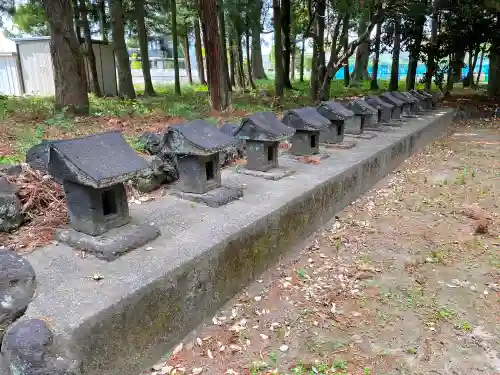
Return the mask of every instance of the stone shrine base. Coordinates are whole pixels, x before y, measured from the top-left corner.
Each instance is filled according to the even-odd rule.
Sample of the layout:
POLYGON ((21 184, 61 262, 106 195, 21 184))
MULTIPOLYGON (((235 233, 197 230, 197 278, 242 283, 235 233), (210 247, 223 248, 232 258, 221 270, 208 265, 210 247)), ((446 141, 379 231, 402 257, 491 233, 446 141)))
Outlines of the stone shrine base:
POLYGON ((369 126, 364 128, 364 130, 372 132, 378 132, 382 133, 391 132, 392 130, 390 126, 390 125, 383 123, 385 124, 381 124, 376 127, 369 126))
MULTIPOLYGON (((345 136, 348 137, 356 138, 361 139, 367 139, 369 140, 374 138, 377 137, 377 134, 364 132, 360 134, 350 134, 346 133, 345 136)), ((365 128, 364 130, 366 130, 365 128)))
POLYGON ((348 150, 354 148, 357 144, 357 142, 353 141, 345 141, 345 140, 340 143, 320 143, 321 146, 327 148, 327 149, 331 149, 348 150))
POLYGON ((158 237, 160 233, 158 229, 151 225, 137 224, 130 223, 125 225, 111 230, 99 236, 92 236, 75 230, 71 228, 63 229, 56 234, 56 238, 60 241, 72 247, 77 250, 82 250, 94 255, 98 258, 109 261, 113 261, 125 253, 143 246, 158 237))
POLYGON ((173 189, 170 192, 171 195, 187 200, 198 203, 204 204, 210 207, 216 208, 227 204, 235 200, 239 199, 243 197, 243 188, 237 188, 222 186, 211 190, 203 194, 190 193, 177 190, 173 189))
POLYGON ((280 167, 271 169, 267 171, 259 171, 247 169, 243 167, 237 169, 238 173, 245 174, 251 176, 260 178, 268 180, 272 180, 276 181, 289 176, 295 174, 295 170, 287 168, 280 167))

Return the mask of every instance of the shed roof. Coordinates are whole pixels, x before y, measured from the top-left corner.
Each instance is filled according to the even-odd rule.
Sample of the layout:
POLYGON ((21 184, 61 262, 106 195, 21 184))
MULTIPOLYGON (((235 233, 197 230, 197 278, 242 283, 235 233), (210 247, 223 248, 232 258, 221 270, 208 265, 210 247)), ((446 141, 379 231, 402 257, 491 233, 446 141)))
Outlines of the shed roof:
POLYGON ((215 125, 203 120, 194 120, 187 123, 169 126, 164 137, 164 142, 171 151, 177 154, 202 155, 206 155, 215 153, 235 144, 236 144, 236 139, 228 135, 221 132, 215 125))
POLYGON ((283 123, 288 126, 292 127, 296 129, 311 130, 319 130, 324 129, 330 126, 330 121, 319 113, 316 108, 310 107, 304 107, 302 108, 289 110, 284 113, 283 119, 283 123))
POLYGON ((274 113, 270 112, 259 112, 243 119, 240 126, 236 131, 235 136, 241 139, 268 141, 279 141, 290 137, 295 133, 294 129, 284 124, 278 119, 274 113))
POLYGON ((357 100, 352 100, 346 103, 347 108, 354 112, 357 115, 370 115, 377 114, 378 110, 374 108, 365 101, 360 99, 355 99, 357 100))
POLYGON ((96 188, 103 188, 124 182, 149 169, 149 164, 133 150, 119 132, 115 131, 75 139, 54 141, 49 145, 49 154, 48 167, 50 174, 61 179, 96 188))
POLYGON ((331 121, 342 121, 354 116, 353 112, 345 107, 341 103, 334 101, 325 101, 318 106, 318 110, 321 115, 325 117, 331 121))
POLYGON ((239 127, 239 125, 234 123, 225 123, 218 129, 223 133, 231 136, 235 136, 234 135, 236 131, 239 127))
POLYGON ((406 103, 414 103, 418 102, 418 99, 404 92, 392 91, 391 93, 397 98, 401 100, 406 103))

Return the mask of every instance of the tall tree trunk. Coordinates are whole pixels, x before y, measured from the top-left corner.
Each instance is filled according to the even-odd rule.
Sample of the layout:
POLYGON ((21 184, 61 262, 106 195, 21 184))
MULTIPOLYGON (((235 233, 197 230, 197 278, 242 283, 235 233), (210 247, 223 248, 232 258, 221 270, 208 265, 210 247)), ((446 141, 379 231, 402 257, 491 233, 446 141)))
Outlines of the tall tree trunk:
POLYGON ((389 90, 393 91, 397 91, 399 86, 399 60, 400 56, 401 34, 401 17, 398 15, 395 20, 394 29, 394 43, 392 55, 392 61, 390 81, 389 86, 389 90))
POLYGON ((248 14, 246 14, 246 26, 247 26, 245 31, 246 39, 246 59, 248 75, 249 84, 252 90, 256 90, 256 86, 253 80, 252 73, 251 59, 250 50, 250 36, 251 28, 249 23, 248 14))
POLYGON ((98 6, 99 24, 101 34, 103 42, 108 42, 108 24, 105 7, 105 0, 99 0, 98 6))
POLYGON ((282 31, 284 36, 283 45, 284 48, 283 53, 283 78, 285 87, 291 89, 292 87, 290 79, 290 69, 292 49, 291 36, 291 7, 290 0, 281 0, 282 16, 282 31))
POLYGON ((483 45, 481 48, 481 54, 479 66, 478 75, 476 79, 476 87, 479 86, 479 83, 482 71, 483 65, 483 61, 486 47, 483 45))
POLYGON ((462 68, 464 64, 464 62, 466 51, 465 47, 462 47, 456 52, 455 57, 455 62, 456 66, 454 67, 453 76, 453 81, 454 83, 461 82, 462 80, 462 68))
POLYGON ((225 17, 224 13, 223 4, 221 0, 218 7, 219 31, 219 35, 221 48, 222 66, 224 78, 224 82, 226 82, 227 86, 227 90, 232 91, 232 87, 230 83, 229 69, 228 62, 227 54, 228 54, 226 42, 226 38, 225 17))
POLYGON ((296 41, 295 43, 296 38, 295 35, 292 39, 293 42, 292 46, 291 65, 290 71, 291 69, 290 77, 291 81, 294 81, 296 78, 295 74, 296 68, 296 41))
MULTIPOLYGON (((351 84, 361 81, 369 79, 367 68, 368 68, 369 55, 370 49, 370 44, 369 39, 359 45, 356 50, 356 54, 354 70, 352 76, 352 80, 351 84)), ((362 14, 359 21, 358 26, 358 37, 364 33, 365 33, 369 22, 369 15, 366 9, 362 14)))
POLYGON ((275 44, 274 53, 275 51, 275 93, 276 97, 281 98, 284 93, 283 59, 282 48, 282 32, 281 27, 282 23, 281 18, 281 13, 280 0, 273 0, 272 4, 273 6, 273 16, 275 44))
POLYGON ((425 84, 425 89, 430 90, 432 86, 433 77, 436 69, 437 39, 438 33, 439 13, 437 5, 437 0, 434 0, 433 7, 432 19, 431 24, 431 31, 430 46, 428 55, 425 84))
POLYGON ((232 36, 232 33, 230 31, 229 42, 229 47, 230 63, 229 61, 230 67, 230 81, 232 87, 236 86, 236 56, 235 51, 234 40, 232 36))
POLYGON ((320 83, 323 81, 325 66, 324 41, 325 29, 325 0, 318 0, 316 4, 316 21, 315 34, 313 48, 313 54, 310 87, 310 97, 314 102, 318 99, 320 83))
MULTIPOLYGON (((348 48, 349 44, 348 37, 349 29, 350 15, 346 14, 344 19, 342 35, 343 44, 343 48, 344 54, 348 54, 348 48)), ((350 84, 349 59, 347 58, 344 63, 344 87, 348 87, 350 84)))
POLYGON ((78 115, 87 115, 89 112, 89 105, 86 76, 83 56, 82 56, 79 42, 76 37, 73 20, 73 10, 71 0, 42 0, 42 4, 49 24, 51 37, 50 48, 54 72, 55 96, 55 105, 57 110, 66 110, 71 113, 78 115))
POLYGON ((205 73, 203 60, 200 27, 198 19, 195 19, 194 23, 195 35, 195 50, 196 54, 197 66, 198 75, 200 82, 203 86, 207 84, 205 77, 205 73))
MULTIPOLYGON (((489 66, 488 81, 487 92, 490 97, 495 97, 500 96, 500 38, 496 34, 492 39, 490 50, 489 59, 489 66)), ((497 16, 497 22, 496 29, 499 30, 500 28, 500 12, 497 16)))
POLYGON ((135 99, 136 95, 131 72, 130 59, 126 45, 125 40, 124 20, 122 4, 122 0, 108 0, 108 4, 110 11, 110 15, 112 34, 113 44, 116 58, 118 75, 118 81, 119 97, 130 99, 135 99))
POLYGON ((261 12, 263 4, 262 0, 258 0, 258 14, 252 23, 252 49, 251 53, 252 73, 253 78, 258 79, 267 79, 267 77, 264 70, 261 46, 261 12))
POLYGON ((171 9, 172 25, 172 35, 173 49, 174 71, 174 89, 176 95, 181 95, 180 81, 179 62, 179 57, 178 53, 179 45, 178 40, 177 19, 176 0, 170 0, 171 9))
POLYGON ((74 25, 77 38, 77 39, 80 43, 80 40, 82 36, 81 27, 80 28, 81 23, 80 16, 80 12, 79 7, 78 0, 72 0, 73 10, 74 25))
POLYGON ((244 68, 243 55, 242 39, 240 21, 239 14, 237 19, 235 28, 236 40, 237 65, 238 83, 239 87, 244 88, 246 87, 245 80, 244 68))
POLYGON ((425 14, 421 14, 423 15, 419 15, 415 21, 415 38, 413 46, 410 50, 408 68, 408 73, 406 79, 406 90, 408 91, 415 88, 416 80, 416 75, 421 48, 424 28, 425 20, 425 14))
POLYGON ((303 35, 302 42, 301 50, 300 65, 300 82, 304 82, 304 72, 305 54, 305 39, 306 39, 303 35))
POLYGON ((83 27, 84 35, 84 47, 86 60, 88 64, 89 71, 87 77, 88 77, 89 89, 93 94, 99 97, 101 96, 101 92, 98 79, 97 68, 95 56, 92 45, 91 34, 90 27, 88 19, 88 10, 87 5, 85 0, 79 0, 79 5, 81 17, 81 22, 83 27))
POLYGON ((212 108, 217 111, 222 109, 228 104, 224 102, 223 94, 227 94, 227 87, 222 76, 222 65, 221 49, 219 36, 216 0, 205 0, 200 2, 201 18, 206 42, 205 47, 207 60, 209 87, 212 108))
POLYGON ((210 76, 209 78, 210 73, 209 60, 207 56, 207 32, 205 28, 205 25, 203 21, 201 21, 201 28, 203 44, 205 48, 205 60, 206 68, 207 82, 210 83, 210 76))
POLYGON ((189 29, 187 25, 186 24, 185 29, 183 43, 184 54, 185 58, 185 67, 188 79, 189 84, 192 86, 193 82, 190 57, 189 44, 189 29))
MULTIPOLYGON (((330 54, 328 66, 329 65, 337 63, 337 59, 340 48, 337 47, 337 42, 339 35, 342 18, 339 14, 338 16, 333 30, 330 54)), ((328 75, 324 80, 326 80, 325 84, 322 84, 320 91, 320 100, 329 100, 330 92, 331 81, 335 75, 331 76, 328 75)))
POLYGON ((140 49, 141 57, 141 61, 144 83, 145 86, 144 91, 145 96, 155 96, 156 94, 152 82, 150 67, 148 48, 148 37, 145 22, 145 0, 135 0, 135 7, 134 11, 137 24, 138 32, 138 40, 140 49))
POLYGON ((372 76, 371 85, 370 85, 372 90, 377 90, 379 89, 378 80, 378 71, 380 54, 381 34, 381 30, 382 22, 379 22, 376 27, 375 44, 375 49, 372 67, 372 76))
POLYGON ((475 86, 474 77, 474 70, 476 65, 480 50, 480 46, 478 44, 475 48, 471 48, 469 52, 468 61, 468 72, 466 78, 464 79, 463 86, 466 87, 473 87, 475 86))

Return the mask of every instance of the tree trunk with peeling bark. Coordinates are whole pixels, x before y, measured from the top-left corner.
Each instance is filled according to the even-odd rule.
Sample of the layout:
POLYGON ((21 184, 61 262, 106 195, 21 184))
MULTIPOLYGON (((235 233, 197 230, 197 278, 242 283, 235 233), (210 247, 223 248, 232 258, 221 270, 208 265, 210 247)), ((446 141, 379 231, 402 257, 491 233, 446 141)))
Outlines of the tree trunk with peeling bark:
POLYGON ((118 83, 119 97, 127 99, 135 99, 136 95, 133 83, 130 63, 130 59, 126 45, 125 40, 124 20, 122 4, 121 0, 108 0, 108 4, 110 11, 110 15, 112 34, 113 44, 116 58, 118 75, 118 83))
MULTIPOLYGON (((337 47, 337 41, 339 37, 341 23, 342 19, 340 15, 336 19, 335 25, 333 30, 331 47, 329 61, 329 65, 331 61, 335 64, 337 62, 337 58, 340 51, 340 48, 337 47)), ((333 77, 326 77, 326 85, 323 85, 320 95, 321 100, 329 100, 331 81, 333 77)))
POLYGON ((392 55, 392 60, 391 73, 389 87, 389 91, 397 91, 399 86, 399 59, 400 55, 401 33, 401 17, 397 16, 395 20, 394 29, 394 43, 392 55))
POLYGON ((322 79, 325 75, 324 71, 325 63, 324 47, 325 23, 325 11, 326 9, 325 0, 318 0, 316 4, 316 17, 315 34, 313 48, 312 67, 310 85, 310 97, 314 102, 318 99, 320 91, 324 91, 324 87, 320 87, 322 79))
POLYGON ((425 14, 417 16, 416 23, 415 34, 416 32, 413 48, 411 48, 409 56, 408 71, 406 79, 406 90, 408 91, 415 88, 416 80, 416 74, 422 43, 423 35, 425 20, 425 14))
MULTIPOLYGON (((369 39, 368 37, 367 40, 360 44, 356 49, 356 55, 354 69, 352 76, 351 83, 356 82, 363 81, 368 79, 368 72, 367 70, 368 66, 370 46, 369 39)), ((369 16, 366 10, 362 15, 359 22, 358 27, 358 36, 365 33, 369 23, 369 16)))
POLYGON ((88 17, 88 11, 87 4, 85 0, 79 0, 79 7, 81 18, 81 23, 83 28, 84 34, 84 47, 88 71, 88 78, 89 90, 95 95, 99 97, 102 96, 98 78, 96 60, 95 55, 93 50, 90 27, 88 17))
POLYGON ((205 76, 205 72, 203 60, 202 48, 201 35, 199 21, 198 19, 195 19, 194 23, 195 37, 195 50, 197 63, 197 67, 198 75, 200 82, 202 85, 206 85, 207 83, 205 76))
POLYGON ((481 54, 479 66, 478 73, 478 75, 476 79, 476 86, 480 85, 479 84, 480 79, 482 71, 483 66, 483 62, 484 58, 485 50, 486 49, 484 45, 481 48, 481 54))
POLYGON ((258 79, 267 79, 267 77, 264 70, 263 63, 261 44, 261 20, 262 0, 257 0, 259 3, 258 11, 258 15, 252 24, 252 49, 251 53, 252 73, 253 78, 258 79))
POLYGON ((437 0, 434 0, 431 24, 431 28, 430 47, 429 45, 427 64, 426 70, 425 89, 430 90, 432 86, 433 77, 436 69, 437 39, 438 33, 439 11, 437 7, 437 0))
POLYGON ((381 36, 381 30, 382 22, 379 22, 376 27, 375 44, 375 49, 372 67, 372 77, 370 86, 372 90, 377 90, 379 89, 378 80, 378 71, 380 54, 381 36))
POLYGON ((279 0, 273 0, 273 11, 274 21, 273 19, 274 26, 275 46, 274 50, 275 54, 275 94, 278 98, 282 97, 284 93, 283 66, 282 44, 281 15, 281 8, 279 0))
POLYGON ((230 81, 232 87, 236 86, 236 59, 234 41, 232 34, 230 31, 229 36, 229 54, 230 59, 229 63, 230 73, 230 81))
POLYGON ((174 71, 174 86, 175 94, 180 96, 181 94, 180 82, 179 61, 178 49, 179 49, 178 37, 177 22, 177 17, 176 0, 170 0, 171 9, 172 25, 172 35, 173 49, 174 71))
POLYGON ((227 55, 226 37, 225 18, 224 10, 222 6, 222 1, 218 7, 219 32, 219 36, 220 40, 219 43, 221 47, 221 55, 223 63, 222 64, 224 82, 226 82, 227 90, 232 91, 232 87, 230 81, 229 71, 229 67, 227 55))
MULTIPOLYGON (((348 53, 349 46, 348 37, 349 28, 350 16, 349 14, 346 14, 344 19, 342 35, 343 43, 343 48, 344 54, 348 53)), ((350 60, 346 59, 343 65, 344 81, 344 86, 349 88, 350 82, 349 61, 350 60)))
POLYGON ((246 59, 248 75, 249 84, 252 90, 256 90, 256 86, 253 80, 252 74, 252 70, 250 52, 250 27, 248 17, 248 15, 246 15, 246 26, 247 26, 245 31, 246 39, 246 59))
POLYGON ((283 37, 283 76, 284 86, 289 89, 293 88, 292 87, 290 79, 290 70, 292 50, 291 35, 291 5, 290 0, 282 0, 281 3, 282 27, 283 37))
POLYGON ((149 96, 155 96, 156 94, 152 82, 150 67, 148 48, 147 32, 145 22, 145 0, 135 0, 134 11, 135 18, 137 23, 138 33, 138 40, 140 49, 141 57, 141 63, 142 69, 145 88, 144 89, 144 95, 149 96))
POLYGON ((55 95, 55 102, 56 110, 64 110, 72 114, 79 115, 88 115, 89 111, 89 104, 86 75, 83 56, 80 49, 80 44, 75 33, 73 18, 73 9, 71 0, 42 0, 43 8, 46 14, 51 36, 50 45, 50 49, 54 73, 55 95))
POLYGON ((191 66, 190 56, 189 45, 189 30, 188 26, 186 26, 184 31, 183 40, 183 46, 185 58, 185 67, 188 79, 189 84, 192 85, 193 83, 192 71, 191 66))
POLYGON ((305 37, 303 37, 302 42, 301 50, 300 65, 300 82, 304 82, 304 72, 305 54, 305 37))

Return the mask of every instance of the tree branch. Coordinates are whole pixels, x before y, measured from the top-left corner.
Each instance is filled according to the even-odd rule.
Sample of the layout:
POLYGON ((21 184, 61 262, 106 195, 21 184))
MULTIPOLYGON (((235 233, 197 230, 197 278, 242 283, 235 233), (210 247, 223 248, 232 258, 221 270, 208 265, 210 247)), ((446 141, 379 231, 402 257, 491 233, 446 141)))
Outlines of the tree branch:
POLYGON ((337 72, 340 68, 353 54, 357 47, 368 39, 373 29, 378 22, 382 22, 385 15, 385 9, 380 9, 378 13, 373 17, 364 33, 355 40, 350 43, 346 51, 339 57, 336 53, 332 53, 328 62, 326 72, 320 91, 323 91, 328 83, 337 72))

